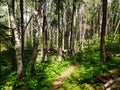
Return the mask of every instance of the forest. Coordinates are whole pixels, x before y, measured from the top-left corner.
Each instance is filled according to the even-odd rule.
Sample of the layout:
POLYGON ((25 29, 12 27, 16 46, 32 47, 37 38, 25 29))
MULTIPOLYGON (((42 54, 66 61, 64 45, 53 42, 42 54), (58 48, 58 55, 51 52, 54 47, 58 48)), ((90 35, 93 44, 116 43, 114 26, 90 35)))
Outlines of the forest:
POLYGON ((0 0, 0 90, 120 90, 120 0, 0 0))

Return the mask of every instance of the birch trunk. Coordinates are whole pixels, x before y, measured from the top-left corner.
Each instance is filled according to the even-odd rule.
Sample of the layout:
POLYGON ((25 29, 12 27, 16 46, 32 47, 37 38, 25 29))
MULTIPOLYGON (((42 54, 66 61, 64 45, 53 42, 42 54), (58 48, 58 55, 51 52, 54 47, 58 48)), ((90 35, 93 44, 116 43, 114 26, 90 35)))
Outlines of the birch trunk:
POLYGON ((34 15, 33 26, 33 30, 34 28, 33 33, 33 52, 32 57, 30 63, 31 67, 30 68, 30 73, 32 76, 36 75, 35 64, 38 53, 38 49, 39 39, 39 35, 40 31, 39 33, 40 27, 40 16, 41 12, 40 14, 41 10, 40 12, 41 8, 40 6, 42 6, 40 1, 38 1, 36 0, 35 5, 35 10, 36 14, 34 15))
POLYGON ((15 49, 16 53, 17 67, 17 74, 16 79, 20 79, 22 77, 23 73, 23 67, 22 56, 21 47, 21 43, 19 29, 17 21, 17 1, 13 0, 9 0, 8 3, 9 10, 11 23, 12 27, 14 31, 15 41, 15 49))

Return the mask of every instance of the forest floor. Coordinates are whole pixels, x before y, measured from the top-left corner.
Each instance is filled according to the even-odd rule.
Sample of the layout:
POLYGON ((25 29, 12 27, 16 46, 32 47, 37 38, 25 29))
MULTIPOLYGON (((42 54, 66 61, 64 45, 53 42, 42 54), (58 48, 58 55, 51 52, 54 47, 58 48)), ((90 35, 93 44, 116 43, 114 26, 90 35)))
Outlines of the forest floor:
POLYGON ((53 83, 53 84, 50 90, 58 90, 61 86, 63 82, 65 77, 69 76, 74 70, 78 68, 79 64, 80 63, 76 63, 76 64, 68 68, 68 69, 61 73, 62 74, 58 76, 53 83))

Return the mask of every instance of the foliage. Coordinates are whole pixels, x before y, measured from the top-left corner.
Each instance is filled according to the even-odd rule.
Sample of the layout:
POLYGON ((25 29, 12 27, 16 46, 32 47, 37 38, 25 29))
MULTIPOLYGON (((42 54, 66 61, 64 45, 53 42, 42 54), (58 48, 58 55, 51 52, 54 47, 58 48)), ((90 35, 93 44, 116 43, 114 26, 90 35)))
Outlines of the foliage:
MULTIPOLYGON (((72 60, 68 61, 64 61, 64 60, 60 62, 53 60, 57 57, 56 56, 52 56, 49 60, 51 60, 43 63, 40 63, 36 65, 36 76, 29 76, 29 74, 18 81, 15 80, 15 78, 16 72, 12 70, 11 72, 11 70, 10 57, 7 51, 2 52, 2 56, 1 59, 3 60, 2 63, 2 75, 5 75, 0 79, 2 82, 0 83, 1 85, 1 89, 9 90, 15 88, 15 89, 32 90, 49 90, 49 89, 57 76, 58 76, 69 67, 73 64, 77 62, 79 62, 80 63, 79 68, 74 71, 70 76, 66 77, 63 84, 60 88, 60 90, 68 90, 72 88, 72 90, 90 90, 91 86, 95 87, 97 89, 95 90, 100 90, 103 84, 96 79, 97 74, 98 75, 102 75, 108 72, 109 70, 114 69, 118 69, 118 72, 112 75, 113 78, 120 76, 119 70, 120 66, 120 58, 118 57, 113 57, 115 58, 111 61, 106 63, 101 62, 99 58, 99 52, 93 49, 89 49, 85 51, 79 51, 79 52, 75 54, 75 56, 72 60)), ((32 53, 28 52, 25 57, 26 58, 26 62, 23 62, 27 64, 29 61, 29 57, 31 54, 32 53)), ((115 53, 117 53, 116 51, 115 53)))
MULTIPOLYGON (((5 62, 3 65, 2 63, 2 71, 4 75, 1 79, 3 81, 0 84, 1 88, 0 86, 1 89, 10 90, 14 88, 15 89, 30 90, 48 90, 57 76, 71 65, 71 62, 67 61, 57 62, 58 61, 54 62, 50 62, 52 61, 48 62, 40 63, 36 65, 36 71, 37 75, 35 76, 30 76, 28 75, 19 80, 15 80, 16 71, 15 73, 15 71, 11 71, 11 67, 10 69, 11 64, 7 62, 10 62, 10 60, 5 57, 5 56, 9 54, 7 52, 3 54, 2 53, 4 60, 1 62, 5 62), (7 64, 5 64, 6 62, 7 64), (8 71, 9 69, 9 73, 8 71), (6 61, 5 59, 6 58, 6 61)), ((30 56, 25 56, 25 58, 27 58, 30 56)), ((53 57, 50 59, 54 59, 54 55, 53 57)), ((28 60, 24 63, 28 63, 26 62, 29 60, 25 59, 28 60)), ((31 54, 29 53, 28 53, 29 55, 31 54)))
MULTIPOLYGON (((83 56, 84 58, 80 64, 79 68, 74 71, 70 76, 66 78, 61 88, 64 88, 63 90, 65 89, 66 86, 68 88, 65 90, 68 90, 72 88, 72 90, 91 90, 91 87, 95 86, 93 87, 97 89, 95 90, 99 90, 103 88, 102 87, 103 84, 97 80, 96 76, 101 75, 102 75, 109 72, 109 70, 113 69, 114 68, 115 70, 115 67, 118 71, 117 73, 112 74, 112 77, 117 78, 115 77, 119 77, 120 73, 119 73, 119 69, 117 68, 120 68, 120 58, 116 57, 113 57, 115 58, 111 61, 106 63, 101 62, 99 59, 99 54, 98 52, 94 52, 90 50, 89 50, 85 52, 84 52, 83 56), (78 89, 75 89, 76 88, 78 89)), ((105 76, 108 77, 110 76, 105 76)))
MULTIPOLYGON (((116 29, 119 23, 120 15, 120 0, 111 0, 108 3, 108 12, 107 16, 108 20, 107 22, 106 45, 106 51, 112 52, 114 56, 113 60, 109 61, 105 63, 101 62, 99 58, 100 55, 99 50, 100 52, 99 46, 101 26, 102 15, 101 0, 46 0, 46 12, 44 12, 42 4, 44 2, 39 0, 41 5, 34 0, 28 1, 29 2, 24 1, 24 21, 25 27, 28 22, 31 16, 32 16, 26 31, 24 32, 25 36, 25 46, 31 50, 26 50, 25 47, 24 53, 23 62, 25 75, 22 79, 18 80, 15 79, 16 73, 16 67, 12 69, 12 64, 15 60, 13 52, 10 48, 14 49, 14 46, 11 45, 12 40, 11 39, 12 36, 9 35, 11 29, 6 25, 10 22, 11 26, 11 21, 9 21, 9 18, 12 20, 11 16, 9 17, 11 10, 10 10, 8 14, 7 5, 7 0, 0 0, 0 5, 5 8, 0 8, 0 22, 1 20, 0 27, 0 78, 1 82, 0 83, 0 89, 4 90, 9 90, 13 89, 15 90, 19 89, 24 90, 48 90, 54 81, 57 76, 58 76, 65 70, 72 65, 78 62, 80 63, 80 67, 74 71, 70 76, 66 78, 63 84, 60 88, 60 90, 90 90, 91 87, 95 87, 97 90, 101 90, 102 83, 97 80, 96 77, 98 75, 108 74, 109 70, 113 69, 117 69, 117 73, 112 74, 112 78, 120 77, 120 57, 115 55, 120 53, 120 32, 119 27, 116 29), (33 24, 36 20, 35 21, 35 17, 37 17, 38 21, 39 32, 36 32, 36 35, 40 33, 39 44, 39 51, 37 59, 35 64, 36 74, 35 76, 29 76, 30 70, 29 62, 33 53, 33 48, 37 48, 33 46, 34 40, 30 40, 34 38, 33 35, 32 37, 34 28, 38 25, 33 24), (66 49, 65 55, 67 58, 65 62, 62 58, 62 62, 57 62, 57 49, 55 50, 54 55, 49 50, 50 45, 52 44, 53 48, 57 48, 57 46, 59 35, 63 38, 60 39, 64 41, 64 46, 63 53, 66 49), (47 24, 46 22, 47 35, 46 42, 47 42, 46 46, 48 50, 48 61, 39 63, 37 62, 41 61, 42 52, 43 46, 44 41, 43 32, 44 34, 43 27, 44 17, 43 13, 46 13, 46 18, 47 24), (77 52, 73 58, 69 58, 70 54, 69 51, 71 42, 70 41, 73 34, 74 38, 74 45, 77 52), (76 9, 74 18, 72 18, 73 10, 73 6, 74 2, 76 9), (75 26, 73 32, 70 31, 72 27, 72 21, 74 21, 75 26), (83 42, 83 50, 79 51, 79 50, 82 45, 83 42), (60 31, 57 32, 58 28, 58 23, 60 26, 60 31), (34 11, 40 8, 38 13, 34 11), (112 39, 115 33, 115 40, 112 39), (60 19, 60 21, 57 20, 60 19)), ((18 23, 15 24, 19 30, 20 40, 22 40, 21 26, 20 21, 22 21, 20 18, 20 9, 19 5, 21 0, 18 0, 16 10, 17 8, 17 14, 15 11, 13 16, 17 16, 18 23)), ((17 66, 16 61, 15 64, 17 66)))

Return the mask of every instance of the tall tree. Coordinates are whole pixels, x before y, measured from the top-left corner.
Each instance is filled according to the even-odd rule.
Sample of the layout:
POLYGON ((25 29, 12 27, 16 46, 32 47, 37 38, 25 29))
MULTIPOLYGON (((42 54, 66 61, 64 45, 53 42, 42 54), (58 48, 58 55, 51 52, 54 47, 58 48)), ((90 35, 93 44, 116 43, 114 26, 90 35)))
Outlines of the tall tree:
POLYGON ((12 8, 11 10, 12 6, 10 7, 9 3, 7 3, 8 5, 8 27, 10 27, 9 29, 9 34, 11 35, 10 42, 11 40, 11 48, 10 46, 9 51, 11 51, 10 57, 11 55, 11 61, 12 69, 15 69, 17 67, 16 62, 15 47, 14 49, 15 45, 15 39, 14 30, 15 29, 10 29, 11 27, 12 28, 12 24, 11 20, 12 12, 11 14, 12 10, 11 12, 12 8))
POLYGON ((23 61, 24 49, 24 12, 23 14, 24 10, 23 5, 23 0, 20 0, 20 9, 21 21, 21 37, 22 43, 21 47, 22 55, 22 59, 23 61))
POLYGON ((46 14, 46 0, 43 0, 43 29, 42 27, 43 31, 42 29, 43 39, 43 61, 46 61, 47 59, 47 50, 48 52, 47 47, 47 27, 46 14))
POLYGON ((101 61, 105 61, 105 39, 106 29, 107 15, 107 0, 102 0, 102 8, 103 6, 102 11, 103 11, 102 24, 101 33, 100 46, 100 57, 101 61))
POLYGON ((76 6, 76 0, 73 0, 73 5, 72 14, 72 18, 71 27, 71 31, 70 44, 70 50, 71 56, 73 56, 75 52, 74 49, 74 42, 75 38, 74 40, 75 36, 75 30, 74 32, 75 28, 75 18, 76 6))
POLYGON ((14 30, 15 42, 15 49, 16 53, 17 67, 17 74, 16 79, 20 79, 22 77, 23 71, 23 63, 22 59, 21 44, 20 35, 19 26, 18 21, 19 23, 17 13, 17 1, 15 0, 8 0, 8 5, 10 17, 12 28, 14 30))
POLYGON ((56 2, 57 6, 57 12, 58 16, 57 20, 58 18, 57 22, 58 34, 58 42, 57 55, 58 53, 57 57, 58 61, 61 61, 62 59, 62 34, 60 26, 61 22, 60 24, 61 17, 61 13, 60 15, 61 9, 62 8, 60 8, 62 4, 62 1, 57 0, 57 4, 56 2))
POLYGON ((33 27, 34 31, 33 29, 33 52, 30 63, 31 65, 30 70, 30 74, 34 76, 36 74, 35 65, 36 60, 38 53, 39 37, 40 31, 39 33, 40 29, 40 19, 42 4, 43 2, 39 1, 41 0, 35 0, 35 10, 34 14, 35 12, 34 16, 33 27))

